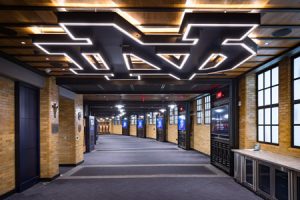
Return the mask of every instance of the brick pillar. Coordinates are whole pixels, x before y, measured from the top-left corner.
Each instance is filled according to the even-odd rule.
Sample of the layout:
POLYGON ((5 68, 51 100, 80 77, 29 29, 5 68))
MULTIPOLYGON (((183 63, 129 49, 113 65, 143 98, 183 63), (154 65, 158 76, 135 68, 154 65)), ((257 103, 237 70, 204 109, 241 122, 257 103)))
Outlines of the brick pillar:
POLYGON ((40 178, 52 178, 59 174, 58 155, 57 147, 58 143, 58 133, 59 113, 59 106, 55 116, 54 115, 53 107, 55 103, 58 107, 59 105, 59 100, 58 89, 55 78, 51 77, 45 81, 45 87, 40 90, 40 178))
POLYGON ((0 132, 0 188, 0 196, 8 192, 9 192, 15 188, 15 108, 14 99, 15 101, 14 94, 14 82, 6 78, 0 76, 0 123, 1 121, 0 127, 1 131, 0 132))
POLYGON ((60 121, 59 125, 60 127, 58 148, 59 154, 59 164, 71 164, 71 165, 80 163, 83 159, 83 140, 84 134, 83 136, 84 131, 83 124, 83 99, 82 95, 76 95, 75 99, 69 99, 62 97, 59 98, 60 104, 60 121))
POLYGON ((252 148, 256 142, 256 136, 257 131, 256 124, 256 75, 254 74, 249 74, 242 78, 239 83, 239 98, 241 105, 239 108, 239 138, 240 144, 239 144, 241 149, 246 148, 252 148))

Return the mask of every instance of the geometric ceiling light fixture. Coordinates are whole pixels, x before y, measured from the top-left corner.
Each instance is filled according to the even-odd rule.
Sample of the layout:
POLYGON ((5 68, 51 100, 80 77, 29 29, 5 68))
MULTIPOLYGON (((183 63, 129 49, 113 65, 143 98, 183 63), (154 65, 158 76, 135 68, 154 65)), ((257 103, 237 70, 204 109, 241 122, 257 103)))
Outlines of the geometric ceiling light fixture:
POLYGON ((102 56, 98 53, 82 53, 82 55, 92 67, 96 70, 110 70, 109 66, 107 64, 104 60, 102 56))
POLYGON ((123 53, 123 57, 125 62, 126 68, 129 70, 160 70, 162 69, 153 64, 136 55, 132 53, 123 53))
POLYGON ((248 36, 260 23, 260 13, 190 13, 186 12, 181 23, 178 34, 169 34, 161 33, 153 35, 144 33, 116 13, 112 12, 57 12, 56 14, 59 25, 65 30, 66 34, 42 34, 33 36, 33 43, 47 54, 54 55, 66 55, 75 67, 70 69, 75 75, 102 75, 108 80, 138 80, 142 76, 147 75, 154 76, 168 76, 180 80, 192 79, 197 75, 203 75, 232 70, 241 65, 256 54, 257 46, 248 36), (207 57, 203 57, 205 52, 214 52, 214 54, 207 57), (141 53, 148 56, 136 56, 137 52, 141 53), (91 53, 81 53, 86 49, 91 53), (199 66, 199 70, 195 71, 196 66, 199 66), (99 53, 99 48, 104 52, 99 53), (215 50, 220 48, 220 52, 215 50), (124 54, 124 46, 126 49, 124 54))
POLYGON ((225 54, 217 53, 212 53, 199 68, 199 70, 205 70, 212 69, 216 68, 221 64, 227 59, 227 56, 223 55, 225 54))
POLYGON ((157 55, 172 65, 179 69, 182 69, 183 65, 184 66, 190 55, 191 54, 185 53, 157 53, 157 55))

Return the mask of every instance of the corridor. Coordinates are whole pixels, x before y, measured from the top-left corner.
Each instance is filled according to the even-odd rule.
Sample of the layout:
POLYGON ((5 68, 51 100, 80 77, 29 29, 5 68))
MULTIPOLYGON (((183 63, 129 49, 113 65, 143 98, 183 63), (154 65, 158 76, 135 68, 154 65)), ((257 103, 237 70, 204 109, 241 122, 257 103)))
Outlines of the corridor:
POLYGON ((208 163, 210 158, 195 151, 186 151, 178 148, 176 144, 158 142, 156 140, 117 135, 101 135, 98 139, 95 151, 85 155, 83 164, 73 168, 67 167, 61 168, 61 176, 57 179, 49 183, 43 182, 37 184, 31 188, 21 193, 17 193, 8 198, 13 200, 20 199, 26 199, 30 200, 41 199, 46 200, 65 199, 74 199, 89 200, 93 199, 110 200, 170 200, 193 199, 214 200, 220 199, 227 200, 244 200, 261 199, 250 191, 236 183, 233 179, 208 163))

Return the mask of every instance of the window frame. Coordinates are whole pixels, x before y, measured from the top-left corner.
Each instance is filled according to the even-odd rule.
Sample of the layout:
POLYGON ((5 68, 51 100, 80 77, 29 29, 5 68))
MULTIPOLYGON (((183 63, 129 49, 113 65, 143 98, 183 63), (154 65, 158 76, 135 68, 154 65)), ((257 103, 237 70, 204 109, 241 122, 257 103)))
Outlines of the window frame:
POLYGON ((130 115, 130 125, 136 125, 137 123, 137 115, 130 115), (134 118, 131 117, 135 116, 134 117, 134 118))
POLYGON ((150 125, 156 125, 156 114, 155 113, 157 112, 149 112, 148 115, 149 113, 149 117, 147 114, 147 123, 150 125))
POLYGON ((206 125, 210 125, 211 123, 211 95, 209 94, 210 95, 206 95, 203 97, 204 101, 204 124, 206 125), (209 117, 209 122, 206 121, 207 117, 206 113, 208 112, 209 114, 210 112, 209 117), (206 97, 209 97, 209 102, 206 102, 206 97), (206 108, 206 105, 209 105, 209 109, 206 108))
POLYGON ((169 108, 169 125, 177 125, 178 123, 178 106, 176 105, 173 109, 169 108))
MULTIPOLYGON (((257 128, 256 135, 256 142, 259 143, 277 146, 279 146, 280 141, 279 120, 279 100, 280 74, 279 69, 280 71, 279 64, 277 63, 263 70, 258 73, 256 73, 256 92, 255 90, 256 98, 256 130, 257 128), (259 106, 259 91, 265 91, 266 89, 270 89, 270 104, 268 105, 259 106), (266 126, 270 126, 270 142, 266 142, 265 135, 265 129, 264 130, 264 137, 263 141, 259 141, 259 126, 263 126, 265 128, 265 125, 266 126), (272 88, 275 88, 273 87, 278 87, 278 103, 274 104, 272 104, 272 88), (276 68, 278 68, 278 82, 276 85, 272 85, 272 70, 276 68), (274 143, 272 142, 273 132, 272 127, 277 125, 278 129, 278 143, 274 143), (277 107, 278 109, 278 124, 273 124, 272 122, 273 118, 272 113, 272 109, 277 107), (270 71, 270 85, 269 87, 265 87, 265 72, 268 72, 266 71, 270 71), (270 124, 266 124, 265 121, 265 109, 266 109, 269 108, 270 110, 270 124), (258 82, 258 78, 260 74, 263 74, 263 88, 259 90, 258 82), (259 124, 259 111, 260 109, 264 109, 263 124, 259 124)), ((265 93, 263 93, 263 105, 265 101, 265 93)))
MULTIPOLYGON (((300 58, 300 54, 297 54, 291 58, 291 91, 291 148, 300 149, 300 145, 298 146, 294 145, 294 140, 295 130, 294 132, 295 125, 294 120, 295 122, 294 115, 294 109, 296 104, 300 104, 300 99, 296 100, 294 100, 294 84, 295 80, 300 80, 300 77, 296 78, 294 78, 294 71, 295 73, 294 66, 294 60, 298 58, 300 58)), ((296 124, 296 126, 300 126, 300 124, 296 124)))
POLYGON ((201 125, 203 124, 203 98, 201 97, 199 98, 197 98, 196 101, 196 124, 201 125), (202 102, 200 103, 198 105, 198 102, 202 102), (200 108, 199 110, 197 109, 200 108), (198 115, 199 112, 199 117, 198 115), (199 121, 197 120, 200 119, 199 121))

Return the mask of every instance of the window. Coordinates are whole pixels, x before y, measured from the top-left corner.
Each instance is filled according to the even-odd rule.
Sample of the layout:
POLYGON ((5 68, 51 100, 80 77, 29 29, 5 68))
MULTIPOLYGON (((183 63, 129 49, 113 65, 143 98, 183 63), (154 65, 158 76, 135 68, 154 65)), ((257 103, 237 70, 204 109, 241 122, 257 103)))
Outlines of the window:
POLYGON ((300 147, 300 88, 300 57, 298 57, 294 59, 293 66, 293 127, 292 146, 295 147, 300 147))
POLYGON ((137 116, 135 115, 131 115, 130 122, 131 125, 136 125, 137 123, 137 116))
POLYGON ((115 117, 114 120, 114 125, 120 125, 121 123, 120 118, 119 117, 115 117))
POLYGON ((157 113, 155 112, 152 112, 148 113, 147 117, 148 115, 148 124, 152 125, 150 124, 156 124, 156 117, 157 113))
POLYGON ((257 75, 257 102, 258 108, 257 112, 258 120, 258 141, 273 144, 278 144, 279 140, 279 135, 278 108, 278 104, 279 96, 278 98, 279 86, 279 67, 274 68, 266 71, 257 75))
POLYGON ((202 104, 202 98, 196 100, 196 104, 197 118, 196 116, 197 120, 197 124, 202 124, 202 109, 203 111, 202 104))
POLYGON ((169 123, 170 125, 177 124, 178 122, 178 108, 176 105, 174 108, 170 108, 169 113, 169 123))
POLYGON ((204 121, 205 119, 205 124, 210 124, 210 120, 211 106, 211 98, 209 94, 208 96, 206 96, 204 97, 205 107, 205 117, 204 121))

